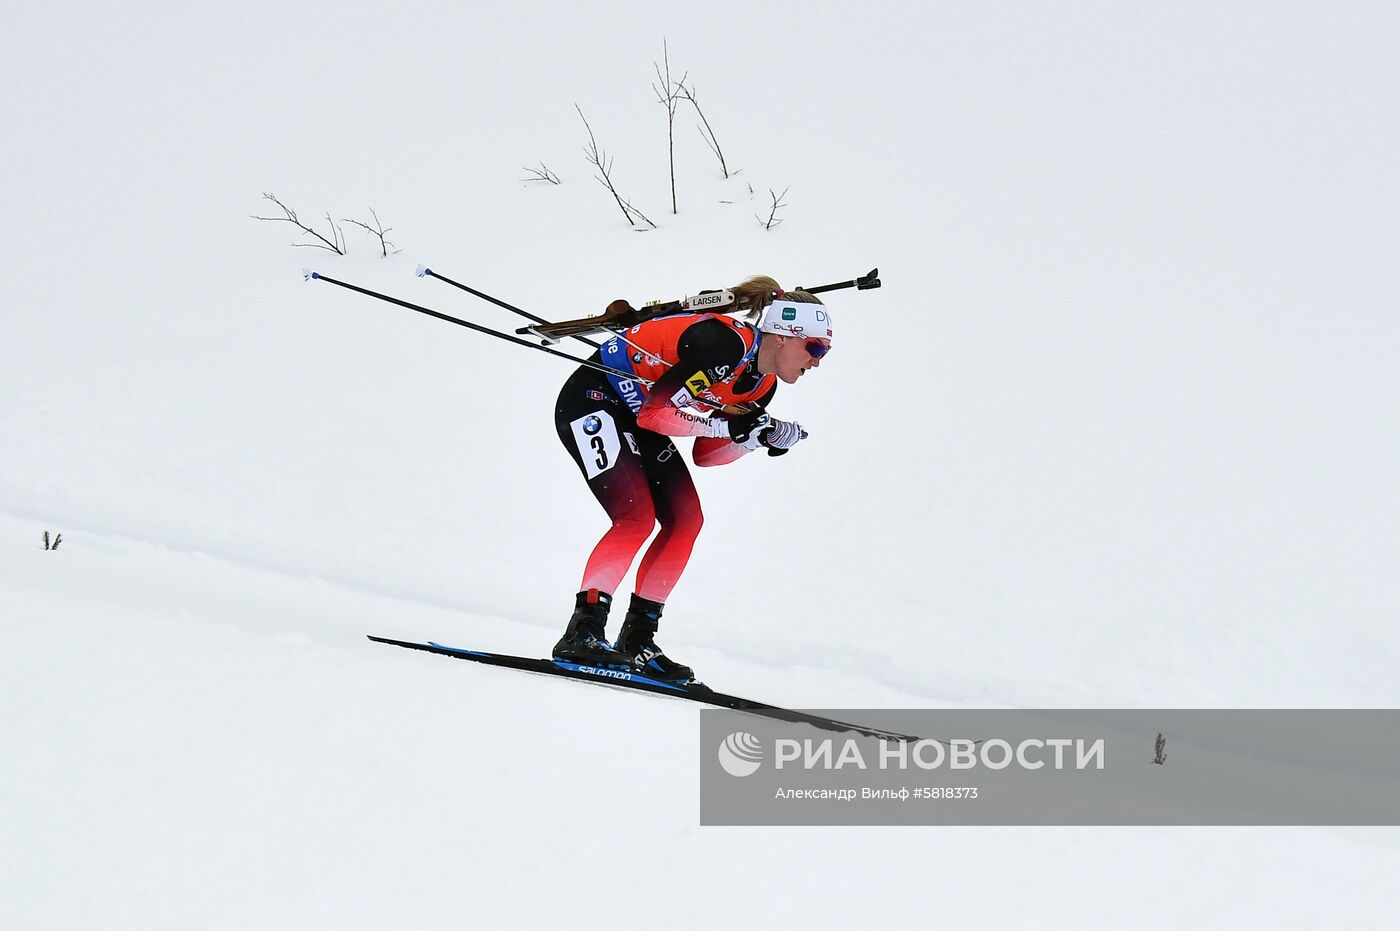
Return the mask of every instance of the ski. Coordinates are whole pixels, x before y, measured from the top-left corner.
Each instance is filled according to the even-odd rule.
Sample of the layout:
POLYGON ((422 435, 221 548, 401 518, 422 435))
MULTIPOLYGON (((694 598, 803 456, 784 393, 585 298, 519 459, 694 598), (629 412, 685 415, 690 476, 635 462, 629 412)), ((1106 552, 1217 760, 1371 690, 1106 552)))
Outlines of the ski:
POLYGON ((538 659, 452 647, 432 642, 414 642, 368 635, 368 639, 375 642, 428 652, 489 665, 670 697, 813 726, 825 730, 854 733, 891 740, 912 741, 920 738, 857 724, 848 723, 714 691, 701 684, 678 684, 650 678, 634 672, 550 659, 538 659))

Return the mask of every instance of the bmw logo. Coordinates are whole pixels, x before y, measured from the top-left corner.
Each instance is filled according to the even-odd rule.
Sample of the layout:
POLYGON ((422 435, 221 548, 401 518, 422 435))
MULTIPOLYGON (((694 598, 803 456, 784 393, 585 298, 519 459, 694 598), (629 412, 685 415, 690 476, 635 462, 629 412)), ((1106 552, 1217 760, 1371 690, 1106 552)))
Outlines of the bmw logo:
POLYGON ((583 429, 586 434, 591 435, 597 434, 601 429, 602 424, 600 418, 595 415, 590 415, 583 421, 583 429))
POLYGON ((643 357, 641 352, 637 352, 632 356, 632 360, 635 365, 641 363, 643 357))

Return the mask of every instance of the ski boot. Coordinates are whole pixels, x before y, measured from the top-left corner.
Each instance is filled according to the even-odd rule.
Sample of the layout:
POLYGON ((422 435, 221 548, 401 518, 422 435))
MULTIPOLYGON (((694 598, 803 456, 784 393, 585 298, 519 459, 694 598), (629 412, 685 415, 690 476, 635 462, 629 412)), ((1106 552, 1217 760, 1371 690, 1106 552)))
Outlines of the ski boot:
POLYGON ((649 678, 680 684, 694 684, 694 671, 689 667, 678 663, 666 656, 654 640, 664 605, 633 594, 626 616, 615 647, 615 651, 631 661, 634 671, 649 678))
POLYGON ((610 668, 629 668, 628 658, 617 653, 605 638, 605 629, 612 596, 594 589, 577 593, 575 609, 564 634, 554 647, 552 654, 554 659, 589 665, 598 665, 610 668))

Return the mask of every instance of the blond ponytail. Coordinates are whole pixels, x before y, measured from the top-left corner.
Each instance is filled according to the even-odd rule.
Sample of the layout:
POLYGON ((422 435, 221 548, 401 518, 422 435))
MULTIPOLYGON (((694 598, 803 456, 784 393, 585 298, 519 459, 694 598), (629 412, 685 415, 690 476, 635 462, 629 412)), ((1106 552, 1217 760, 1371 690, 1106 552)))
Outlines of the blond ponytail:
POLYGON ((769 276, 761 275, 752 277, 730 289, 734 293, 736 300, 736 313, 742 313, 746 319, 756 324, 762 316, 763 311, 774 299, 780 293, 783 299, 799 303, 823 303, 819 298, 805 291, 794 291, 784 292, 776 280, 769 276))

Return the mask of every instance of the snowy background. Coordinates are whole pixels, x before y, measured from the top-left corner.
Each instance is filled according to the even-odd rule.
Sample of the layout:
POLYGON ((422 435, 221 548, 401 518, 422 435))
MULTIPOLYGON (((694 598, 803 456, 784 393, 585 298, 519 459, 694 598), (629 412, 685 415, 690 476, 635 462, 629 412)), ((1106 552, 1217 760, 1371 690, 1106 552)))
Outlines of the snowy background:
POLYGON ((696 472, 708 525, 668 611, 662 644, 724 690, 803 707, 1396 707, 1400 544, 1400 262, 1400 13, 1388 4, 827 4, 723 3, 676 9, 631 1, 608 7, 252 3, 225 7, 56 3, 7 11, 0 47, 5 220, 0 226, 0 764, 0 924, 9 927, 450 927, 484 924, 846 925, 985 927, 1391 926, 1400 838, 1396 829, 698 829, 696 710, 677 704, 473 667, 368 643, 366 632, 540 655, 557 637, 603 517, 552 431, 552 400, 569 366, 339 289, 301 282, 302 266, 505 329, 519 320, 412 271, 419 262, 549 318, 597 312, 611 299, 667 299, 769 273, 790 288, 881 270, 881 291, 831 295, 837 349, 774 406, 813 434, 793 455, 696 472), (666 36, 674 73, 688 72, 737 177, 724 181, 684 107, 677 125, 678 216, 670 215, 664 113, 649 87, 666 36), (349 256, 291 247, 293 227, 252 221, 271 190, 308 218, 381 216, 402 253, 383 260, 365 233, 346 227, 349 256), (617 186, 661 228, 632 232, 584 162, 576 102, 611 155, 617 186), (760 229, 768 188, 790 189, 782 227, 760 229), (564 179, 559 187, 520 181, 542 159, 564 179), (43 530, 64 533, 57 553, 39 549, 43 530))

